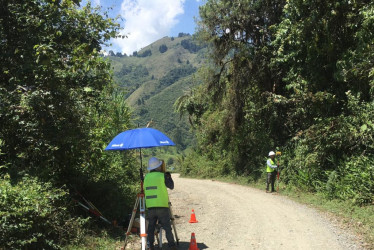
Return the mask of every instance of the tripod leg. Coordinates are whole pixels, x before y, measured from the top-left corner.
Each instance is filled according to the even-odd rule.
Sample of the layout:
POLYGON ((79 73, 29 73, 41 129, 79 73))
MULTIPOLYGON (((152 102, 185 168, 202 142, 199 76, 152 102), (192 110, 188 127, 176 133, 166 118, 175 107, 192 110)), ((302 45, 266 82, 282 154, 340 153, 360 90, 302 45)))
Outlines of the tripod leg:
POLYGON ((142 250, 145 250, 146 244, 147 235, 145 229, 145 199, 144 194, 141 194, 140 197, 140 230, 140 234, 142 241, 142 250))
POLYGON ((132 234, 131 233, 131 231, 135 217, 137 210, 137 209, 139 202, 139 196, 137 196, 135 204, 133 210, 131 218, 129 224, 126 234, 124 245, 124 249, 126 249, 127 242, 128 238, 128 235, 132 234))
POLYGON ((155 235, 156 241, 157 239, 157 244, 160 245, 159 233, 160 233, 158 228, 157 227, 156 225, 156 229, 154 233, 155 235))
POLYGON ((158 244, 160 249, 162 249, 162 227, 160 227, 158 233, 158 244))
POLYGON ((170 201, 169 202, 169 207, 170 217, 174 231, 175 237, 177 244, 178 246, 179 244, 179 239, 177 233, 176 227, 175 224, 175 220, 172 210, 172 205, 170 201))

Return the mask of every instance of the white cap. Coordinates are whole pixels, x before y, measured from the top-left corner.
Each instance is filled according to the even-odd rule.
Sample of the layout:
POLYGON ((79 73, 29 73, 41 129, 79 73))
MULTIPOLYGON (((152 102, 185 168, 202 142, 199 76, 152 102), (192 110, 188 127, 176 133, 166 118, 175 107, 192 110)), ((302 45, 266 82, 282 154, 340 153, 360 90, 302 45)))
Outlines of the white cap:
POLYGON ((268 156, 272 156, 276 154, 275 153, 274 151, 270 151, 268 155, 268 156))
POLYGON ((155 157, 153 157, 149 159, 148 164, 148 168, 146 169, 150 170, 148 171, 153 170, 161 166, 162 165, 162 161, 161 161, 155 157))

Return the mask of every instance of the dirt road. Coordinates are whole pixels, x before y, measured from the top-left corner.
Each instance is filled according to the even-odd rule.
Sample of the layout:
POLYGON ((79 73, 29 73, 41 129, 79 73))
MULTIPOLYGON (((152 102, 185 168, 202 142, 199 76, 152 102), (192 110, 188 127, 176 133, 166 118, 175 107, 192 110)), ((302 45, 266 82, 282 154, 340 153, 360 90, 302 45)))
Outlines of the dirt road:
POLYGON ((181 178, 174 173, 175 190, 168 190, 173 212, 176 218, 176 227, 180 241, 179 250, 188 249, 192 232, 195 233, 199 249, 232 249, 236 250, 247 249, 349 249, 362 249, 354 243, 356 238, 347 232, 342 231, 338 226, 332 223, 321 213, 304 205, 299 204, 279 195, 268 193, 264 191, 238 185, 209 180, 201 180, 181 178), (194 209, 198 223, 190 224, 191 209, 194 209))

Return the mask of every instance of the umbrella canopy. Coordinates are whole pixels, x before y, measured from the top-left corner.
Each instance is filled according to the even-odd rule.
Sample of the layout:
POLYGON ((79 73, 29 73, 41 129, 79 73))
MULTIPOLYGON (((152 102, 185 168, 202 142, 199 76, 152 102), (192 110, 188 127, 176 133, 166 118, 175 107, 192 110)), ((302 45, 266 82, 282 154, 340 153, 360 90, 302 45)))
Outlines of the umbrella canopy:
POLYGON ((104 150, 124 150, 135 149, 156 147, 163 146, 173 146, 175 145, 170 138, 161 132, 155 129, 151 128, 135 128, 137 129, 128 130, 121 133, 116 136, 108 145, 104 150))

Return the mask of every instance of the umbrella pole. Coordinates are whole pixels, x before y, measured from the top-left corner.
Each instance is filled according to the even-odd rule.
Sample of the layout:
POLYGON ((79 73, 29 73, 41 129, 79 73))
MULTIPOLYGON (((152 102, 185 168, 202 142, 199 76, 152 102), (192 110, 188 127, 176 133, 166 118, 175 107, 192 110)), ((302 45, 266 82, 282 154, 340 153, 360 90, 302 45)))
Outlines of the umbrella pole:
POLYGON ((141 147, 140 149, 140 163, 141 161, 140 168, 140 172, 141 186, 141 190, 139 195, 139 199, 140 219, 140 234, 142 242, 142 250, 146 250, 145 249, 147 243, 146 241, 147 239, 147 235, 145 225, 145 203, 144 184, 144 180, 142 164, 142 156, 141 147))
POLYGON ((140 167, 140 172, 141 188, 141 193, 144 193, 144 190, 143 186, 144 178, 142 164, 142 152, 140 147, 140 164, 141 162, 140 167))

